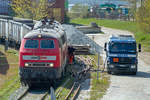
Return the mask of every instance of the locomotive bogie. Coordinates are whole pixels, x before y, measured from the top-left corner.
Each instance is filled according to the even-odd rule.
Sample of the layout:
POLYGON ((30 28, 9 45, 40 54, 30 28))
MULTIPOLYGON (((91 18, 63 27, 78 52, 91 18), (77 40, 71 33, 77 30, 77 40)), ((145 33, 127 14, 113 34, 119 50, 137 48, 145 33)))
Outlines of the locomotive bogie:
POLYGON ((61 78, 62 69, 59 67, 60 68, 45 67, 35 67, 37 68, 29 67, 20 68, 22 67, 19 68, 19 73, 21 81, 25 83, 26 83, 41 82, 39 83, 44 82, 50 82, 50 80, 55 80, 61 78))

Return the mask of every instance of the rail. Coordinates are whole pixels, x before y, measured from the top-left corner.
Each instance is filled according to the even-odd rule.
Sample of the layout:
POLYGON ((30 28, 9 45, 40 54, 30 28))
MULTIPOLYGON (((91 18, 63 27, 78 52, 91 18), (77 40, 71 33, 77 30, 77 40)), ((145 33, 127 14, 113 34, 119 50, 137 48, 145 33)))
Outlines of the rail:
POLYGON ((77 94, 78 94, 81 87, 81 84, 76 82, 75 81, 71 89, 68 94, 65 98, 65 100, 69 100, 69 99, 71 96, 72 93, 73 95, 72 99, 70 100, 75 100, 76 96, 77 98, 77 94), (73 93, 74 93, 75 94, 73 94, 73 93))

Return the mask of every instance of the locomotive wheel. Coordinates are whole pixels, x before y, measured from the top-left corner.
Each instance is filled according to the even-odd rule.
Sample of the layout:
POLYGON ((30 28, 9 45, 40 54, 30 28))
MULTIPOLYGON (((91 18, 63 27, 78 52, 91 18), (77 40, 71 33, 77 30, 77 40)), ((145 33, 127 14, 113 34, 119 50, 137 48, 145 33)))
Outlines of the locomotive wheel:
POLYGON ((131 75, 136 75, 138 73, 136 72, 132 72, 131 75))
POLYGON ((111 71, 107 71, 108 74, 111 74, 111 71))
POLYGON ((26 83, 25 82, 21 82, 21 86, 24 86, 22 87, 26 86, 26 83))
POLYGON ((28 82, 27 85, 30 89, 32 87, 32 83, 28 82))
POLYGON ((61 74, 62 78, 65 76, 65 69, 62 70, 62 76, 61 74))
POLYGON ((27 83, 21 79, 20 80, 21 86, 27 86, 27 83))
POLYGON ((110 74, 111 74, 110 68, 109 70, 107 67, 107 73, 110 74))

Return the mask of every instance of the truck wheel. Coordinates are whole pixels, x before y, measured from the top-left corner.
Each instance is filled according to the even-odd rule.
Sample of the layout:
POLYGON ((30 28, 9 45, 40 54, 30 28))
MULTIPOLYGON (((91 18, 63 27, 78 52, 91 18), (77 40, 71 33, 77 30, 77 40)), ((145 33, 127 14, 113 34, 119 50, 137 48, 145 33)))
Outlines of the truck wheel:
POLYGON ((111 71, 107 71, 108 74, 111 74, 111 71))
POLYGON ((138 73, 136 72, 132 72, 132 75, 136 75, 138 73))

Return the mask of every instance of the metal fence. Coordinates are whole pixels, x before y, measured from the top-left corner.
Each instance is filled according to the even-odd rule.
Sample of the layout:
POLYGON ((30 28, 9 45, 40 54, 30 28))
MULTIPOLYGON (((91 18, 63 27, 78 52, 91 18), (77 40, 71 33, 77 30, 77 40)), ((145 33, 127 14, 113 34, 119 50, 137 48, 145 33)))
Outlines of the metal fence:
POLYGON ((4 40, 8 40, 9 43, 12 43, 13 42, 17 44, 20 44, 22 39, 26 33, 28 33, 32 28, 22 23, 16 22, 12 20, 6 19, 2 19, 1 17, 0 22, 0 40, 3 41, 4 40))

